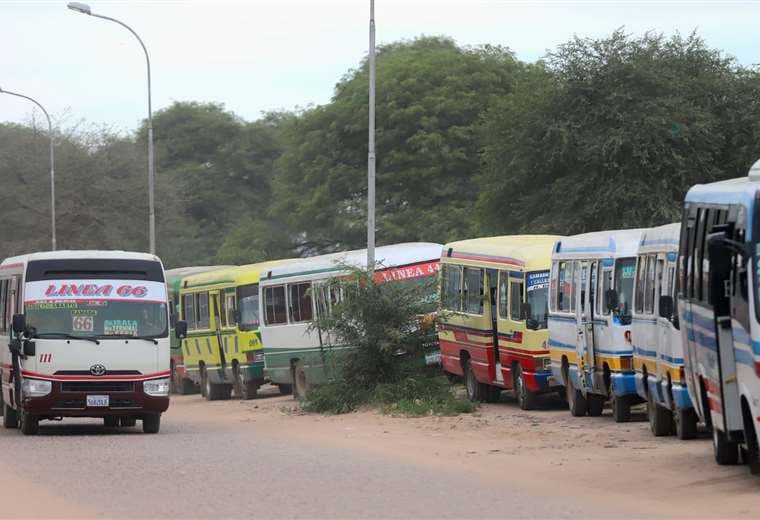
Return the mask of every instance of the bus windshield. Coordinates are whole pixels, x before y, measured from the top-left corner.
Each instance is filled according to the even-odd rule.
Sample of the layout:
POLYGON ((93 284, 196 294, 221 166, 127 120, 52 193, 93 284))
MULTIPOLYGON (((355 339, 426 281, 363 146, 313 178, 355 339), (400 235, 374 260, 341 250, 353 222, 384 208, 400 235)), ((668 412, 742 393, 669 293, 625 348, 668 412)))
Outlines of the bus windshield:
POLYGON ((106 338, 113 336, 165 337, 168 333, 166 288, 163 283, 141 280, 74 279, 70 280, 50 280, 27 282, 25 289, 25 307, 26 323, 39 336, 60 334, 74 336, 106 338))
POLYGON ((545 329, 548 325, 548 291, 550 274, 549 270, 541 271, 527 273, 527 302, 530 308, 526 321, 530 321, 532 326, 528 326, 533 329, 545 329))
POLYGON ((632 316, 633 291, 635 275, 635 258, 625 258, 616 260, 615 277, 615 290, 618 296, 618 305, 614 312, 616 317, 620 318, 624 325, 630 323, 632 316))

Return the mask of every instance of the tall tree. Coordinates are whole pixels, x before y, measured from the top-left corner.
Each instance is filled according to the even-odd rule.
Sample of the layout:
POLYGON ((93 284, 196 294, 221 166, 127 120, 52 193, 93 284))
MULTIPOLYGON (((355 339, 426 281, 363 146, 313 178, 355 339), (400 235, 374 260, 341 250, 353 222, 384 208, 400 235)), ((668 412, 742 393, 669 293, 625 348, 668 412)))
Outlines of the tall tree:
POLYGON ((677 220, 685 191, 690 185, 744 175, 760 149, 753 136, 758 131, 758 74, 738 66, 735 60, 708 46, 694 34, 687 37, 648 34, 636 39, 618 30, 608 38, 596 40, 576 38, 563 45, 535 67, 518 88, 488 115, 478 211, 483 233, 542 231, 573 233, 608 228, 648 226, 677 220))
MULTIPOLYGON (((462 48, 448 38, 425 38, 383 46, 377 54, 377 208, 378 243, 387 243, 411 240, 444 240, 467 235, 473 224, 469 214, 478 192, 474 179, 479 170, 480 126, 482 116, 497 100, 510 92, 521 67, 508 50, 498 47, 462 48)), ((285 132, 285 151, 278 163, 273 214, 289 225, 302 252, 363 246, 366 234, 367 106, 368 74, 366 60, 360 68, 349 72, 337 86, 331 103, 305 111, 285 132)))

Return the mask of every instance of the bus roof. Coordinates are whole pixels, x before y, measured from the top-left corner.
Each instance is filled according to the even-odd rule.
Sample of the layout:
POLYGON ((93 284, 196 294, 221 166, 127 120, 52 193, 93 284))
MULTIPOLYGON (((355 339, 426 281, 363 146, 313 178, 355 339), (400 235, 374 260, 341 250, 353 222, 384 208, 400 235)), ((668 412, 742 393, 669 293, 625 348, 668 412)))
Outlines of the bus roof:
POLYGON ((639 253, 642 254, 662 252, 673 252, 678 251, 681 225, 680 223, 674 223, 647 229, 642 232, 641 239, 639 245, 639 253))
POLYGON ((41 260, 89 259, 107 259, 160 261, 159 257, 153 254, 138 252, 132 252, 116 250, 61 250, 57 251, 38 252, 6 258, 0 265, 19 264, 25 264, 30 261, 41 260))
POLYGON ((630 257, 636 256, 642 233, 645 229, 629 229, 623 230, 599 231, 576 235, 564 238, 558 241, 555 247, 553 257, 554 259, 569 258, 607 258, 630 257))
POLYGON ((262 273, 275 266, 294 261, 292 260, 275 260, 264 262, 239 266, 220 267, 220 268, 187 276, 182 279, 181 285, 180 289, 196 289, 208 287, 228 287, 258 283, 262 273))
MULTIPOLYGON (((285 265, 276 266, 266 274, 267 280, 262 280, 262 285, 270 280, 280 280, 284 278, 305 277, 312 279, 328 278, 333 275, 344 271, 343 264, 360 268, 366 268, 366 249, 362 249, 299 259, 285 265)), ((416 242, 414 243, 403 243, 378 247, 375 251, 376 261, 383 267, 395 267, 439 260, 443 245, 435 243, 416 242)))
POLYGON ((697 202, 721 204, 735 203, 740 202, 751 210, 754 202, 755 195, 760 189, 760 182, 753 180, 749 177, 742 177, 706 184, 697 184, 690 188, 685 197, 685 202, 697 202))
POLYGON ((235 267, 231 265, 221 265, 219 266, 192 266, 176 268, 166 270, 166 276, 167 284, 170 288, 170 290, 178 290, 181 282, 183 278, 191 275, 214 270, 235 267))
POLYGON ((518 268, 527 270, 546 269, 550 268, 552 249, 555 242, 563 237, 556 235, 513 235, 505 236, 486 237, 452 242, 444 246, 441 260, 445 263, 471 263, 479 265, 492 264, 511 265, 518 268))

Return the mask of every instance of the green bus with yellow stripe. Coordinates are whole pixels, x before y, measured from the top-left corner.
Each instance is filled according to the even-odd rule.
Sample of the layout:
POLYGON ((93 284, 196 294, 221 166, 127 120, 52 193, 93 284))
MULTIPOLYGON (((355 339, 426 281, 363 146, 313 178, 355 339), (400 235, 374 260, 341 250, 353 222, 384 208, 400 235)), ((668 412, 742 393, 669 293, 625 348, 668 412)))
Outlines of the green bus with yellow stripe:
MULTIPOLYGON (((186 377, 200 386, 202 395, 208 400, 229 399, 234 391, 237 398, 248 399, 255 397, 259 387, 265 383, 263 347, 261 339, 259 312, 259 280, 261 274, 286 261, 273 261, 220 269, 184 277, 179 288, 180 318, 188 323, 187 337, 182 342, 181 347, 186 377)), ((286 385, 281 385, 279 390, 286 392, 291 389, 286 385)))

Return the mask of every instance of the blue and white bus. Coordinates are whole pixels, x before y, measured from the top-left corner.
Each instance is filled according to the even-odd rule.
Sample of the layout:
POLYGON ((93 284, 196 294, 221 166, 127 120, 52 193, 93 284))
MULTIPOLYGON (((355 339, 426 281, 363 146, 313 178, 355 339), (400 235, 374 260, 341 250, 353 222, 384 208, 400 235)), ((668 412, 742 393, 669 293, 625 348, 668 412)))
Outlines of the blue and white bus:
POLYGON ((754 214, 760 190, 760 161, 752 167, 747 177, 691 187, 685 199, 679 251, 678 311, 684 348, 685 376, 696 411, 707 427, 712 428, 715 457, 718 464, 736 464, 742 450, 753 473, 760 473, 760 451, 758 447, 757 423, 760 418, 760 309, 757 302, 760 272, 758 268, 760 221, 754 214))
POLYGON ((656 437, 675 433, 681 439, 696 438, 698 419, 687 391, 680 327, 674 304, 677 284, 677 258, 681 224, 675 223, 644 230, 638 250, 632 329, 637 394, 647 401, 647 410, 651 430, 656 437))

